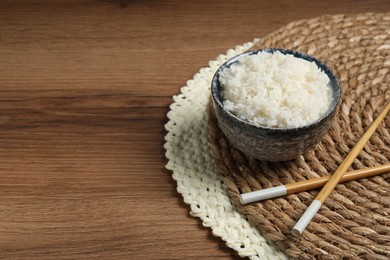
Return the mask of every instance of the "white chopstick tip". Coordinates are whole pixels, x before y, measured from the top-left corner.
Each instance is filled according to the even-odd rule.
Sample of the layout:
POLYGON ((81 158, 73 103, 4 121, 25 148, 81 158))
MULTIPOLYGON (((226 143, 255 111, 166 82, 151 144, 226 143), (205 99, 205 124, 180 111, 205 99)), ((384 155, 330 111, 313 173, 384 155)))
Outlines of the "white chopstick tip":
POLYGON ((291 232, 293 235, 298 237, 298 235, 299 237, 302 233, 303 232, 295 228, 293 228, 291 232))
POLYGON ((282 196, 287 194, 287 190, 285 186, 281 185, 282 186, 278 186, 261 190, 241 194, 240 197, 241 204, 247 204, 253 202, 260 201, 268 199, 282 196))
POLYGON ((242 193, 239 197, 240 202, 241 204, 245 204, 242 197, 242 193))
POLYGON ((317 200, 314 200, 307 209, 293 228, 292 231, 291 231, 294 236, 299 236, 302 234, 304 230, 313 218, 320 208, 322 204, 321 201, 317 200))

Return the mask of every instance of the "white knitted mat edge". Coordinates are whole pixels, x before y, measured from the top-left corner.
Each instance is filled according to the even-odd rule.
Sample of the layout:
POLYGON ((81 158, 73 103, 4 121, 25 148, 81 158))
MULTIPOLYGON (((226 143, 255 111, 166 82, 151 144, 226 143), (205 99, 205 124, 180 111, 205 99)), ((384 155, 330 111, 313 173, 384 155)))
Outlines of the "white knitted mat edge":
POLYGON ((241 257, 248 257, 252 259, 288 259, 286 255, 269 242, 261 235, 256 227, 247 220, 245 216, 239 213, 234 205, 232 205, 227 191, 217 175, 210 151, 210 146, 207 135, 207 129, 208 121, 207 110, 210 94, 210 85, 212 77, 220 65, 232 57, 250 48, 258 39, 238 46, 233 49, 229 49, 226 54, 219 55, 216 59, 209 62, 209 66, 201 69, 191 80, 187 81, 187 85, 181 88, 181 94, 172 97, 174 101, 170 106, 170 110, 167 115, 169 120, 165 126, 167 133, 165 137, 165 148, 168 161, 166 168, 173 172, 172 176, 177 183, 177 190, 182 196, 186 204, 190 205, 190 214, 201 219, 203 226, 211 228, 214 236, 219 237, 231 248, 238 252, 241 257))

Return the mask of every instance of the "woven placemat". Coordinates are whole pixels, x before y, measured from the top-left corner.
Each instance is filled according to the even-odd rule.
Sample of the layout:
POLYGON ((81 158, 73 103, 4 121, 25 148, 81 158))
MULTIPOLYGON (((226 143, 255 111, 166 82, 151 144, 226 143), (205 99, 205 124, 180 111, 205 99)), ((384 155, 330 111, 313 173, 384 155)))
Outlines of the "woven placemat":
POLYGON ((203 226, 211 229, 214 236, 219 237, 225 242, 227 246, 235 250, 241 257, 248 257, 253 260, 264 259, 274 260, 281 259, 287 259, 286 255, 262 236, 254 223, 249 221, 245 215, 239 213, 236 206, 232 204, 228 193, 216 172, 215 165, 211 153, 208 137, 208 120, 207 107, 210 94, 211 79, 217 68, 230 58, 250 48, 258 39, 228 50, 226 54, 222 54, 209 62, 208 66, 201 69, 181 89, 181 93, 172 97, 174 101, 170 106, 170 110, 167 115, 169 120, 165 125, 167 132, 165 139, 166 156, 168 160, 166 168, 173 172, 172 176, 177 184, 177 191, 182 195, 184 202, 190 206, 190 215, 201 219, 203 226))
MULTIPOLYGON (((271 162, 259 161, 248 157, 229 145, 216 123, 210 108, 209 133, 212 152, 217 171, 226 186, 232 201, 239 211, 256 224, 262 234, 268 239, 272 241, 290 257, 301 259, 390 259, 390 174, 383 175, 338 185, 309 225, 301 237, 297 238, 291 234, 291 229, 317 194, 318 190, 291 195, 248 205, 240 205, 239 194, 242 193, 332 174, 390 99, 390 13, 382 14, 367 13, 369 14, 325 16, 313 19, 294 22, 263 38, 251 49, 273 47, 293 49, 311 55, 324 62, 332 68, 338 77, 342 88, 342 98, 336 117, 329 131, 315 148, 294 160, 283 162, 271 162)), ((390 116, 387 116, 352 165, 351 169, 370 167, 388 163, 390 159, 390 116)))

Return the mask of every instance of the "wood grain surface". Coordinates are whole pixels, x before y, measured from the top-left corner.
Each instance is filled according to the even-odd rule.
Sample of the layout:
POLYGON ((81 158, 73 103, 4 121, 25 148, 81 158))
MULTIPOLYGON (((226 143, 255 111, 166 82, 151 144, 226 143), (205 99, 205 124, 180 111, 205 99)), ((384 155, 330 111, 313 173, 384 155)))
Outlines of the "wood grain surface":
POLYGON ((165 170, 164 141, 166 117, 173 95, 178 94, 181 86, 212 59, 230 48, 266 34, 292 21, 326 14, 390 11, 389 0, 269 1, 58 1, 52 0, 16 1, 0 1, 0 259, 241 259, 219 239, 212 236, 211 230, 202 227, 201 221, 189 215, 190 208, 183 203, 169 171, 165 170))

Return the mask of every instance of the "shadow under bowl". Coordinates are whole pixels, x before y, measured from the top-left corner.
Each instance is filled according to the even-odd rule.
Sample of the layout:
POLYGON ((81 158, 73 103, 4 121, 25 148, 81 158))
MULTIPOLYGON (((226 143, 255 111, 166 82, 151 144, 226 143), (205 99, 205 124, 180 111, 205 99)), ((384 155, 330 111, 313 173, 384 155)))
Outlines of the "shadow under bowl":
POLYGON ((283 161, 292 159, 297 157, 318 144, 331 125, 341 96, 341 90, 338 82, 334 74, 325 64, 310 56, 293 50, 271 48, 269 49, 260 49, 243 53, 236 56, 221 65, 213 77, 211 85, 212 98, 213 106, 217 120, 219 126, 231 144, 248 156, 261 160, 274 161, 283 161), (219 79, 220 72, 240 60, 241 58, 261 52, 267 52, 272 53, 278 51, 285 54, 290 54, 297 58, 300 58, 314 63, 330 78, 329 87, 333 90, 331 103, 327 111, 317 120, 305 126, 294 128, 272 128, 257 126, 239 118, 224 108, 219 79))

